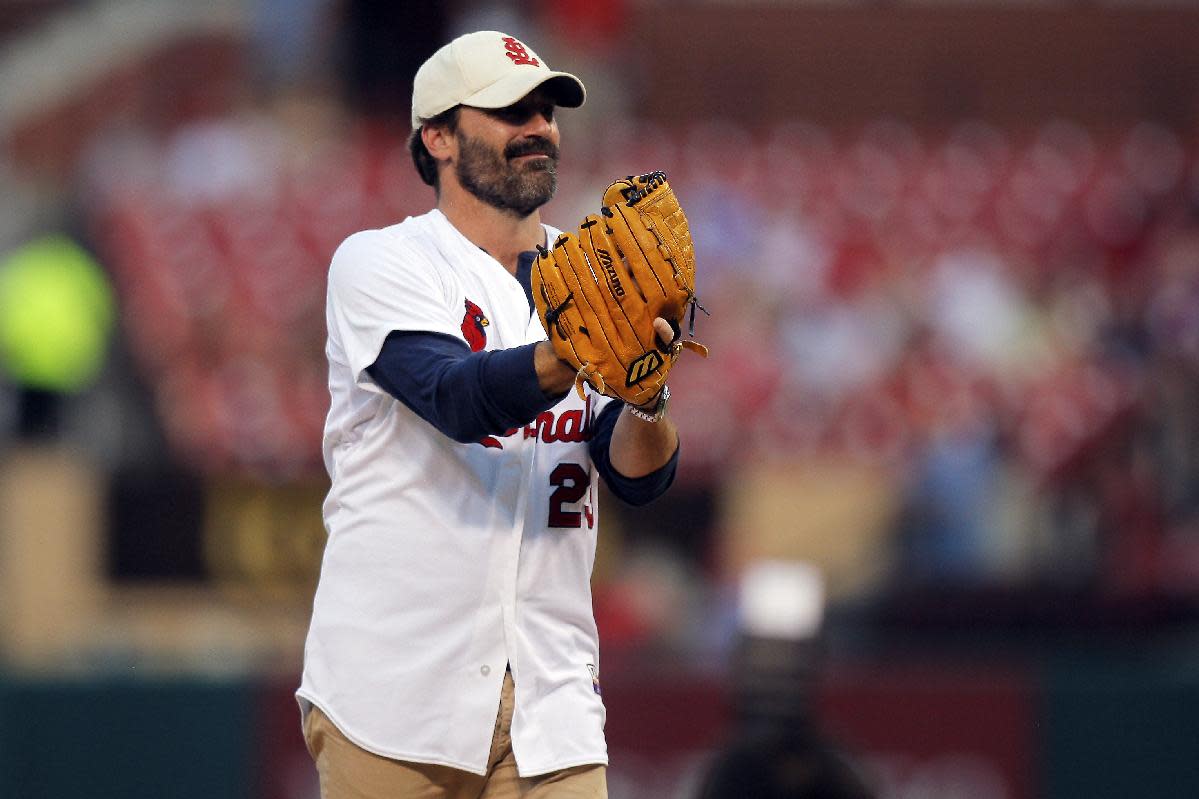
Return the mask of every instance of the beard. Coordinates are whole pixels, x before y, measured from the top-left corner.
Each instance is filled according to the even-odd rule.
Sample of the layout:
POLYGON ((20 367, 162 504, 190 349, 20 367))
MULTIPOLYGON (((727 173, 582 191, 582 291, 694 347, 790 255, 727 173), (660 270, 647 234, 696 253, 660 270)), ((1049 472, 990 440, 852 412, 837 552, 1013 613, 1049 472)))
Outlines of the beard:
POLYGON ((487 204, 521 218, 526 217, 553 197, 557 187, 556 169, 560 152, 552 142, 540 137, 529 138, 509 144, 502 153, 495 151, 482 141, 460 133, 459 159, 456 168, 456 177, 464 189, 487 204), (515 165, 511 159, 528 154, 545 154, 548 158, 515 165))

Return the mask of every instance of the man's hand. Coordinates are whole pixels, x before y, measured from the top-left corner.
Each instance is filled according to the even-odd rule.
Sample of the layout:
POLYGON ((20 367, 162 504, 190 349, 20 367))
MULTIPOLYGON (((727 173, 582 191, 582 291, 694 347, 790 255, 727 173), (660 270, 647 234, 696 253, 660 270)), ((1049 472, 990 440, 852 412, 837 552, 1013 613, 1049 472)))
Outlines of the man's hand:
POLYGON ((585 381, 597 391, 642 408, 653 404, 662 392, 668 372, 684 347, 706 356, 706 346, 678 337, 685 313, 696 308, 694 255, 686 217, 661 172, 616 181, 606 190, 601 213, 587 216, 576 233, 563 233, 535 261, 532 274, 533 297, 540 318, 557 355, 575 369, 578 391, 585 381))

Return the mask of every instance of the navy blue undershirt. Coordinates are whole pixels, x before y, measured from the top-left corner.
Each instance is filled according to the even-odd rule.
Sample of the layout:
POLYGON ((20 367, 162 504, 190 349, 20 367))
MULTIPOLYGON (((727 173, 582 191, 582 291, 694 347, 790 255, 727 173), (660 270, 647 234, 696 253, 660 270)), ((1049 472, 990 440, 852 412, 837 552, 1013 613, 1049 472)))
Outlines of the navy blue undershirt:
MULTIPOLYGON (((535 343, 502 350, 472 352, 464 341, 445 334, 421 331, 393 331, 387 336, 376 361, 366 371, 378 385, 449 438, 462 443, 476 442, 487 436, 503 436, 506 431, 529 424, 542 412, 556 405, 563 395, 546 396, 540 388, 534 365, 535 343)), ((674 480, 679 456, 678 447, 665 465, 643 477, 629 478, 616 471, 609 459, 610 441, 623 403, 611 402, 596 417, 588 444, 589 453, 599 473, 615 496, 632 506, 646 504, 661 495, 674 480)), ((531 265, 537 253, 530 251, 519 255, 516 277, 525 292, 532 314, 531 265)))

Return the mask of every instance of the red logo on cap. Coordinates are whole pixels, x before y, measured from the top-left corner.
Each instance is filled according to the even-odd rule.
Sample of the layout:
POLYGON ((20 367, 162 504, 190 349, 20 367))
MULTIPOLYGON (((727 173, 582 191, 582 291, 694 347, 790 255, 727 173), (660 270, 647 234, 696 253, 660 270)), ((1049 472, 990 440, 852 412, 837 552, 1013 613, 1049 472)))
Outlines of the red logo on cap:
POLYGON ((540 65, 538 60, 530 56, 525 46, 519 41, 513 37, 505 37, 503 40, 505 44, 506 56, 512 60, 515 65, 530 65, 535 67, 540 65))

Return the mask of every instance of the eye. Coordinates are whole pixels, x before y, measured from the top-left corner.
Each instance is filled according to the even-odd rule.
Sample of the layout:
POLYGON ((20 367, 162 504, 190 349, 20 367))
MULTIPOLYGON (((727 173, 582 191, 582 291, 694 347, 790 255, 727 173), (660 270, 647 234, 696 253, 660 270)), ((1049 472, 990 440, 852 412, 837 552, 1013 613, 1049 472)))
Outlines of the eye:
POLYGON ((555 105, 551 102, 532 103, 528 102, 523 102, 508 107, 485 110, 488 115, 507 124, 514 125, 523 125, 534 115, 539 115, 545 118, 547 122, 553 122, 555 105))
POLYGON ((506 123, 515 124, 521 122, 526 115, 525 110, 518 106, 509 106, 495 111, 493 115, 506 123))
POLYGON ((519 105, 515 105, 506 107, 486 110, 487 115, 507 124, 516 125, 521 124, 528 119, 530 113, 526 106, 519 105))

